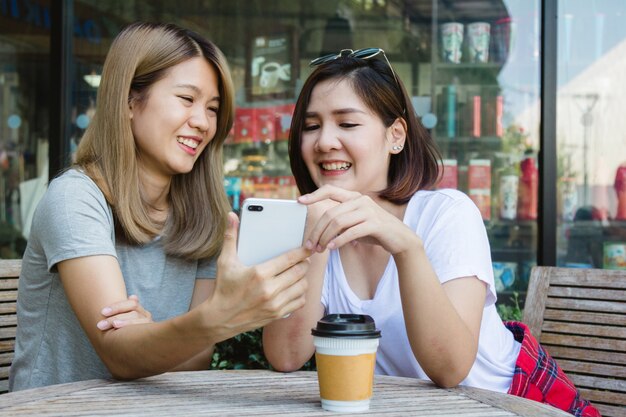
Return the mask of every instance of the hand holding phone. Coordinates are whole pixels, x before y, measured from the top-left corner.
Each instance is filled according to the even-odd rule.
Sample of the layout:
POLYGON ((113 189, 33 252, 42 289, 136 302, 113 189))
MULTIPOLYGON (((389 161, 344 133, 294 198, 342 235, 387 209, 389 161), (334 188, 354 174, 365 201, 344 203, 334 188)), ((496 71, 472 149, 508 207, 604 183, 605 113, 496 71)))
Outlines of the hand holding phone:
POLYGON ((302 246, 302 243, 306 221, 307 207, 294 200, 266 199, 258 198, 249 198, 244 201, 242 208, 237 252, 240 260, 245 266, 252 266, 267 261, 288 251, 302 246))

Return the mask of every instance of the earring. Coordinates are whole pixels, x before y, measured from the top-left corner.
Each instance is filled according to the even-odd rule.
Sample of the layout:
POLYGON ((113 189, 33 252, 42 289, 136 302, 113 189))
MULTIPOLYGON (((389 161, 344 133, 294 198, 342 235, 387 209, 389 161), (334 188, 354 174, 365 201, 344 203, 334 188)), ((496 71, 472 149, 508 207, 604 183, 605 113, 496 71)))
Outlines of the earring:
POLYGON ((403 146, 401 145, 395 145, 397 146, 393 146, 392 149, 392 150, 397 151, 398 151, 402 150, 403 146))

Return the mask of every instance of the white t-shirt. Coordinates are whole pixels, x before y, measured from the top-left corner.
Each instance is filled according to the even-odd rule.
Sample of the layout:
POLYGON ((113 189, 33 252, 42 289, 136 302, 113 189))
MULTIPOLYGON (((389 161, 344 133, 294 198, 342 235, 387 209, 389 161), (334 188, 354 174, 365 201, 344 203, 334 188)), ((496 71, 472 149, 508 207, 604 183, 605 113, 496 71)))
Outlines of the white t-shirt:
MULTIPOLYGON (((495 308, 496 294, 488 238, 479 210, 465 194, 455 190, 438 190, 434 191, 419 191, 411 199, 405 212, 404 223, 419 235, 432 266, 442 284, 453 279, 466 276, 476 276, 488 285, 480 332, 477 358, 467 377, 461 384, 507 393, 511 383, 515 365, 520 349, 520 344, 514 340, 512 333, 504 326, 495 308)), ((392 256, 377 287, 373 300, 361 300, 348 285, 338 250, 332 250, 328 261, 321 301, 327 313, 343 313, 366 314, 372 316, 382 334, 376 360, 376 373, 390 375, 429 379, 415 359, 409 343, 402 311, 397 270, 392 256)))

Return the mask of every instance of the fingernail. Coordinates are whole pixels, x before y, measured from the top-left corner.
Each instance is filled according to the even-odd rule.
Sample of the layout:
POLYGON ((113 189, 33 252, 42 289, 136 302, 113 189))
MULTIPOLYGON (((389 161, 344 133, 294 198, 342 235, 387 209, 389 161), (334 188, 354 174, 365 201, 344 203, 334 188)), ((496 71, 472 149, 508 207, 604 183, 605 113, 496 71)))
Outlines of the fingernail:
POLYGON ((305 243, 305 247, 310 250, 313 249, 313 243, 309 240, 308 239, 305 243))
POLYGON ((323 253, 323 249, 322 246, 318 244, 316 248, 317 252, 321 253, 322 251, 323 253))
POLYGON ((121 320, 114 320, 113 323, 115 327, 122 327, 125 323, 125 321, 121 320))
POLYGON ((307 194, 300 196, 298 199, 298 200, 303 201, 305 201, 309 199, 309 198, 308 194, 307 194))
POLYGON ((104 320, 97 322, 97 327, 101 330, 105 330, 111 327, 108 321, 104 320))
POLYGON ((327 246, 328 249, 334 249, 336 245, 334 241, 331 241, 327 246))
POLYGON ((110 314, 111 314, 112 310, 110 307, 106 307, 101 310, 101 314, 106 316, 110 314))

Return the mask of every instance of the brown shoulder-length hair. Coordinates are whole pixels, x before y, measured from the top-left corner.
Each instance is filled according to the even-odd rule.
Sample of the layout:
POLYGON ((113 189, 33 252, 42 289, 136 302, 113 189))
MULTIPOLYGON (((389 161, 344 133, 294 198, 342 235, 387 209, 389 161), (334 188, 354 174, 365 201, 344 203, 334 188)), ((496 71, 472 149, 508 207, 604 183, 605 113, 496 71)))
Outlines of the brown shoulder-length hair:
POLYGON ((166 254, 189 259, 200 259, 216 255, 222 246, 229 206, 223 184, 222 146, 233 122, 234 102, 234 90, 228 65, 221 51, 212 43, 196 33, 171 24, 139 23, 128 25, 113 41, 105 61, 98 95, 96 112, 78 147, 76 162, 96 183, 103 192, 114 213, 117 229, 122 230, 126 239, 132 244, 144 244, 161 233, 166 254), (136 149, 130 121, 129 100, 145 100, 152 85, 166 76, 170 68, 193 57, 203 57, 217 72, 220 103, 217 118, 217 129, 215 135, 195 163, 191 172, 174 176, 170 190, 170 211, 164 225, 150 219, 148 203, 143 199, 139 181, 136 149))
POLYGON ((291 168, 299 190, 303 194, 312 192, 317 189, 304 162, 301 152, 301 139, 305 124, 305 116, 313 90, 318 83, 328 80, 348 80, 365 105, 379 116, 387 128, 398 118, 405 119, 407 126, 407 135, 403 150, 399 154, 392 154, 388 174, 388 187, 378 193, 380 197, 396 204, 403 204, 409 201, 412 195, 419 190, 431 188, 437 182, 439 173, 438 163, 441 159, 439 151, 433 139, 418 120, 410 99, 401 81, 395 77, 386 61, 381 59, 362 59, 351 57, 340 57, 315 68, 305 82, 297 101, 291 125, 289 140, 289 153, 291 168))

